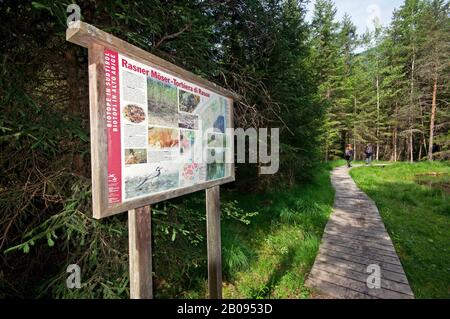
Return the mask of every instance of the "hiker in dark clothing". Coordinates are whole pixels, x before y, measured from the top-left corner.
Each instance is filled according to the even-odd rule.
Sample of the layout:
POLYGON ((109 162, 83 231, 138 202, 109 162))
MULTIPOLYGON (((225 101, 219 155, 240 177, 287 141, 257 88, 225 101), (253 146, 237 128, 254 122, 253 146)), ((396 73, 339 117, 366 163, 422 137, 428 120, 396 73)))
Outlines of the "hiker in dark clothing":
POLYGON ((347 162, 347 167, 351 168, 351 162, 353 159, 354 152, 351 144, 348 144, 345 150, 345 158, 347 162))
POLYGON ((371 143, 368 143, 365 149, 366 161, 366 165, 371 165, 373 158, 374 150, 373 152, 373 147, 371 143))

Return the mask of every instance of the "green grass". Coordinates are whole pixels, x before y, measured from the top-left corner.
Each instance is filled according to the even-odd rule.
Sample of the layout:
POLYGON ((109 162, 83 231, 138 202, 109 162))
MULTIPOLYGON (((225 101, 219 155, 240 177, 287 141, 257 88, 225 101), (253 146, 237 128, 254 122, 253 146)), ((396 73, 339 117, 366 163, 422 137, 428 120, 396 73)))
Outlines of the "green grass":
POLYGON ((364 191, 376 202, 388 231, 392 239, 416 298, 450 298, 450 196, 448 189, 440 188, 441 183, 450 183, 450 175, 440 175, 436 177, 440 183, 427 182, 417 183, 422 180, 434 180, 434 177, 416 176, 421 174, 434 173, 450 174, 450 163, 426 163, 410 164, 402 163, 384 167, 366 167, 356 168, 351 171, 352 176, 360 188, 364 191))
POLYGON ((329 178, 329 171, 332 167, 343 164, 334 162, 323 166, 318 171, 313 183, 306 185, 289 188, 279 188, 268 194, 240 194, 236 192, 227 195, 237 199, 244 210, 251 211, 259 211, 258 216, 252 219, 251 225, 245 225, 229 221, 223 224, 222 236, 223 248, 224 286, 223 294, 225 298, 308 298, 310 294, 309 290, 304 286, 304 282, 315 260, 324 228, 331 212, 334 194, 329 178))

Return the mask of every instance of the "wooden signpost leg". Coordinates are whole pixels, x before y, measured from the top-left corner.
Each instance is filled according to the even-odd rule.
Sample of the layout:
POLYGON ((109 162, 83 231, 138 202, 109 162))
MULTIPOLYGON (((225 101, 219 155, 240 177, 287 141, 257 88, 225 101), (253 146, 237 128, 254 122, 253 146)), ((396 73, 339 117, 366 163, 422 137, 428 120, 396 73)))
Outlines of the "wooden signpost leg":
POLYGON ((207 224, 207 245, 208 267, 208 276, 209 298, 212 299, 222 299, 222 271, 221 248, 220 203, 220 187, 218 186, 206 189, 206 202, 207 224))
POLYGON ((152 266, 151 228, 151 206, 145 206, 143 207, 128 211, 129 243, 129 265, 130 287, 130 299, 153 299, 152 266))

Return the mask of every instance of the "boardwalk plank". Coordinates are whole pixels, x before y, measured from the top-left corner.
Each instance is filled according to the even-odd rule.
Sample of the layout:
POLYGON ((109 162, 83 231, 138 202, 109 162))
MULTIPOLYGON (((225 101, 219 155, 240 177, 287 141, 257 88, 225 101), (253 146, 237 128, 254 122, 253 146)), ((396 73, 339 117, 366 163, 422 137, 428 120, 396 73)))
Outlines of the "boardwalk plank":
POLYGON ((328 244, 327 246, 320 247, 319 251, 324 253, 328 255, 332 255, 339 258, 349 260, 354 260, 367 265, 376 264, 387 264, 387 266, 391 267, 393 271, 401 272, 402 268, 401 264, 398 260, 394 259, 389 256, 384 256, 379 254, 375 254, 367 250, 358 250, 358 251, 343 246, 337 245, 332 245, 328 244))
POLYGON ((370 289, 365 282, 361 282, 353 279, 324 271, 323 271, 315 267, 313 275, 317 279, 333 283, 344 288, 350 289, 358 292, 364 294, 377 298, 384 299, 409 299, 413 298, 413 296, 386 289, 381 288, 377 289, 370 289))
POLYGON ((379 249, 367 246, 361 246, 353 245, 348 242, 332 240, 331 241, 327 241, 323 243, 323 248, 331 249, 332 250, 336 250, 354 255, 363 256, 367 256, 374 255, 382 258, 388 262, 399 265, 401 264, 399 260, 396 255, 389 251, 383 250, 379 250, 379 249))
POLYGON ((353 248, 357 248, 361 247, 367 249, 379 250, 383 252, 383 254, 392 254, 396 257, 397 256, 395 250, 394 246, 390 243, 384 244, 373 241, 369 241, 360 239, 360 240, 352 238, 344 237, 342 236, 329 234, 325 232, 323 239, 328 241, 335 242, 347 245, 349 247, 353 248))
POLYGON ((390 239, 388 234, 387 233, 378 235, 373 234, 375 235, 368 234, 364 232, 354 232, 352 233, 348 231, 340 232, 337 231, 331 228, 330 229, 326 229, 324 233, 332 235, 337 235, 350 238, 359 239, 367 241, 374 241, 374 240, 382 242, 389 241, 390 243, 390 239))
POLYGON ((348 168, 343 167, 334 169, 331 179, 332 184, 336 191, 334 209, 325 229, 318 255, 306 282, 309 287, 319 290, 322 294, 337 298, 364 299, 372 298, 391 299, 408 299, 414 297, 400 261, 374 201, 358 188, 348 173, 348 168), (381 274, 381 289, 370 289, 366 281, 369 275, 367 267, 374 264, 380 266, 381 274))
MULTIPOLYGON (((319 255, 316 259, 317 262, 322 262, 329 263, 337 267, 342 268, 348 269, 359 272, 365 274, 367 269, 367 265, 351 261, 339 259, 334 257, 323 255, 319 255)), ((387 279, 391 281, 394 281, 399 283, 408 284, 408 281, 405 275, 397 272, 393 272, 380 266, 381 267, 382 277, 387 279)))
POLYGON ((394 264, 381 260, 373 258, 375 256, 361 256, 349 254, 344 252, 340 252, 335 250, 324 249, 320 248, 319 252, 324 254, 324 255, 348 261, 354 261, 367 266, 374 264, 378 265, 383 268, 393 272, 396 272, 401 274, 404 273, 401 265, 394 264))
POLYGON ((352 218, 350 217, 342 216, 334 215, 336 216, 332 216, 332 221, 338 222, 344 224, 350 225, 358 228, 362 228, 375 232, 384 231, 382 232, 386 231, 384 227, 378 223, 371 222, 366 220, 362 218, 359 218, 356 216, 352 218))
MULTIPOLYGON (((359 272, 346 268, 342 267, 338 267, 337 266, 327 262, 319 261, 315 264, 315 268, 333 274, 335 274, 353 279, 361 282, 365 284, 368 277, 370 273, 363 273, 359 272)), ((408 284, 400 283, 384 278, 382 273, 381 280, 381 286, 382 288, 394 291, 408 295, 412 296, 413 295, 410 288, 408 284)))
POLYGON ((381 231, 375 232, 368 229, 356 229, 355 227, 348 225, 337 224, 337 223, 331 220, 330 220, 327 225, 325 229, 327 231, 332 231, 340 233, 349 233, 357 235, 365 235, 370 236, 375 238, 389 236, 387 232, 385 231, 381 231))
POLYGON ((308 285, 322 292, 326 292, 327 295, 337 299, 376 299, 376 298, 341 286, 336 285, 332 283, 318 279, 311 275, 308 279, 308 285))

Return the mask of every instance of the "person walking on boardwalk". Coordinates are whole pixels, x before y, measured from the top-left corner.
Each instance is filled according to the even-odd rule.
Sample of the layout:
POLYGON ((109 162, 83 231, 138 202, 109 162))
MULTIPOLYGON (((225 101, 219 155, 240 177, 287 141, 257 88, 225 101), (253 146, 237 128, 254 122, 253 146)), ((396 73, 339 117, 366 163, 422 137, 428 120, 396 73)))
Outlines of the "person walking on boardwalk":
POLYGON ((371 143, 368 143, 366 146, 365 150, 366 160, 366 165, 371 165, 373 158, 374 150, 373 152, 373 147, 371 143))
POLYGON ((351 162, 353 159, 353 157, 354 153, 353 148, 351 144, 348 144, 345 150, 345 158, 347 162, 347 167, 351 168, 351 162))

